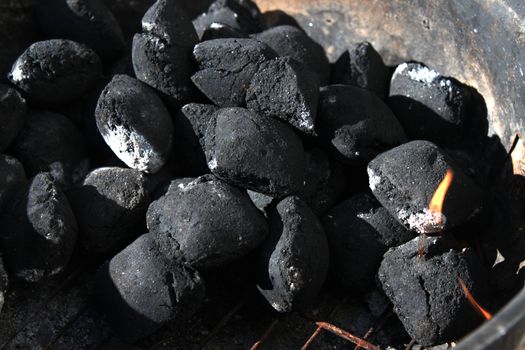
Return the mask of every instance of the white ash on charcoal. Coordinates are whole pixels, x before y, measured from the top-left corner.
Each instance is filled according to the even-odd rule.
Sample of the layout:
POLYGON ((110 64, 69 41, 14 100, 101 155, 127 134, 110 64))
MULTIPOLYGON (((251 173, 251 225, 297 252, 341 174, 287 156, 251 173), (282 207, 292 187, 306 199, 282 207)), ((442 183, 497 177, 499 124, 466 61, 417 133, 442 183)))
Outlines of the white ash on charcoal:
POLYGON ((50 172, 54 178, 67 187, 81 181, 89 170, 89 160, 85 146, 84 137, 73 122, 63 115, 45 111, 32 111, 28 113, 26 124, 8 150, 23 164, 29 178, 42 171, 50 172))
POLYGON ((202 35, 201 41, 205 41, 209 40, 231 38, 248 38, 250 37, 246 34, 237 30, 229 25, 215 22, 214 22, 209 25, 209 27, 205 29, 202 35))
POLYGON ((183 323, 199 308, 203 301, 205 292, 203 282, 198 272, 180 263, 172 255, 166 255, 152 234, 144 234, 102 266, 97 273, 95 291, 97 300, 106 314, 113 330, 124 340, 134 342, 155 332, 165 324, 171 321, 183 323))
POLYGON ((17 90, 6 85, 0 83, 0 152, 3 152, 8 147, 18 134, 22 128, 25 122, 27 109, 26 102, 17 90))
POLYGON ((288 57, 279 57, 262 63, 250 82, 246 94, 246 102, 247 108, 264 116, 281 119, 306 134, 315 135, 315 123, 318 105, 320 81, 318 76, 306 66, 288 57))
POLYGON ((390 248, 406 242, 414 238, 414 234, 408 231, 389 214, 371 194, 363 193, 351 197, 333 208, 323 217, 322 223, 327 236, 330 247, 330 268, 332 273, 342 286, 348 290, 357 294, 367 292, 374 284, 374 277, 386 251, 390 248))
POLYGON ((194 96, 195 90, 190 79, 196 68, 192 58, 192 49, 198 42, 198 38, 190 19, 175 1, 158 0, 146 13, 142 19, 142 33, 135 34, 133 39, 132 58, 134 71, 137 78, 161 92, 168 104, 179 107, 185 103, 190 102, 194 96))
POLYGON ((123 75, 116 75, 104 89, 99 98, 95 114, 97 126, 104 140, 116 155, 129 167, 150 173, 155 173, 164 165, 172 150, 173 126, 170 115, 161 100, 149 86, 134 78, 123 75))
POLYGON ((471 101, 471 92, 469 87, 452 78, 444 76, 421 63, 411 62, 398 65, 391 79, 388 103, 403 126, 409 138, 431 141, 443 147, 457 147, 462 139, 469 116, 469 108, 471 101))
POLYGON ((101 254, 121 249, 142 233, 145 228, 145 215, 149 202, 149 194, 146 187, 146 176, 138 170, 124 168, 108 167, 95 169, 87 175, 82 184, 68 193, 72 208, 77 220, 80 233, 79 239, 85 248, 91 252, 101 254))
POLYGON ((262 63, 277 55, 265 44, 253 39, 245 39, 227 38, 206 41, 196 45, 193 51, 194 58, 198 63, 200 70, 195 73, 191 79, 198 89, 214 103, 221 107, 245 106, 246 92, 250 82, 262 63))
POLYGON ((176 185, 172 185, 164 196, 151 204, 147 212, 147 225, 150 232, 160 239, 166 237, 165 241, 168 245, 166 249, 177 252, 186 263, 197 269, 209 269, 223 266, 236 260, 247 254, 263 242, 268 233, 268 226, 264 217, 257 209, 243 191, 208 175, 186 184, 184 180, 176 185))
POLYGON ((10 205, 4 209, 0 218, 0 224, 2 228, 0 239, 5 265, 10 275, 28 282, 37 282, 47 277, 55 275, 63 271, 70 259, 75 245, 78 230, 75 218, 65 195, 49 173, 39 173, 30 182, 11 197, 10 205))
POLYGON ((301 63, 318 75, 321 86, 328 84, 330 76, 330 66, 323 47, 310 38, 305 32, 295 26, 287 25, 283 25, 270 28, 253 36, 253 38, 265 43, 271 48, 280 56, 287 56, 301 63))
POLYGON ((8 78, 16 87, 23 91, 29 102, 47 106, 53 106, 69 102, 80 97, 95 85, 102 74, 102 67, 98 55, 91 49, 83 44, 68 40, 60 39, 54 39, 34 43, 19 56, 13 65, 8 78))
POLYGON ((219 23, 227 25, 239 32, 249 34, 259 32, 261 29, 261 14, 256 4, 250 0, 217 0, 211 4, 207 11, 203 13, 193 20, 193 24, 199 37, 202 38, 205 31, 208 28, 214 23, 219 23))
POLYGON ((378 277, 382 287, 394 306, 394 311, 399 317, 409 335, 421 345, 430 346, 458 340, 479 325, 483 319, 468 300, 466 295, 460 284, 460 280, 464 283, 468 290, 480 304, 486 304, 487 290, 486 276, 483 266, 471 248, 466 248, 460 251, 449 248, 442 240, 434 237, 425 237, 425 257, 419 257, 418 252, 421 238, 417 238, 396 248, 392 248, 385 254, 378 273, 378 277))
POLYGON ((269 215, 270 229, 270 234, 260 249, 256 262, 258 271, 257 287, 273 308, 280 312, 287 312, 306 308, 313 304, 324 282, 328 271, 329 259, 328 245, 324 231, 318 219, 304 201, 295 196, 290 196, 279 202, 269 215))
POLYGON ((111 60, 117 57, 124 51, 125 45, 124 37, 119 24, 103 0, 48 0, 39 2, 37 9, 37 17, 41 30, 47 38, 60 38, 73 40, 87 45, 93 49, 102 59, 111 60))
POLYGON ((380 55, 370 43, 365 41, 359 43, 342 54, 334 65, 332 72, 332 84, 342 84, 356 86, 370 91, 374 93, 383 100, 387 97, 391 75, 389 69, 384 63, 380 55))
POLYGON ((406 227, 419 233, 432 234, 452 229, 457 226, 466 223, 482 210, 483 190, 469 174, 447 153, 434 144, 428 141, 412 141, 380 154, 368 164, 369 185, 376 198, 389 212, 393 216, 406 227), (430 203, 440 184, 448 172, 452 173, 451 182, 443 202, 441 212, 430 207, 430 203))
POLYGON ((8 205, 12 196, 22 187, 26 185, 28 181, 22 164, 14 157, 7 155, 0 154, 0 212, 2 212, 3 208, 8 205))
POLYGON ((380 153, 390 148, 407 141, 404 130, 388 106, 372 92, 357 87, 345 85, 331 85, 320 89, 319 114, 317 120, 317 128, 321 139, 335 157, 345 163, 352 163, 368 161, 380 153))
POLYGON ((174 119, 174 153, 179 161, 183 164, 184 172, 190 175, 201 175, 207 173, 208 169, 205 152, 205 137, 207 125, 212 118, 214 118, 218 109, 215 105, 205 104, 191 103, 182 107, 179 113, 174 119))
POLYGON ((207 128, 205 141, 208 166, 212 173, 225 181, 242 188, 248 189, 279 198, 301 191, 304 185, 305 156, 301 140, 288 125, 272 118, 267 118, 243 108, 226 108, 217 111, 216 118, 212 119, 207 128))
POLYGON ((8 276, 5 270, 3 262, 1 255, 0 256, 0 313, 1 311, 5 301, 5 295, 7 291, 8 285, 8 276))

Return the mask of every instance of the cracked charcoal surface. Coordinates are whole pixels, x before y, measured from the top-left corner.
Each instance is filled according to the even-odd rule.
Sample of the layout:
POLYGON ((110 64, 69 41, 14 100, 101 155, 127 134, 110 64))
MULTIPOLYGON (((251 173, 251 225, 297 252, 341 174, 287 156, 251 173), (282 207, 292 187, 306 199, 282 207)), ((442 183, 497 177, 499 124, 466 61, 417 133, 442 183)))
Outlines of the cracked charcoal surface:
POLYGON ((76 221, 66 197, 49 173, 40 173, 33 178, 28 185, 23 187, 12 198, 11 203, 3 212, 0 218, 0 224, 3 229, 0 235, 0 240, 3 250, 3 257, 8 271, 12 276, 28 282, 36 282, 50 276, 58 274, 65 268, 72 254, 77 234, 77 228, 76 221))
POLYGON ((331 258, 330 263, 331 272, 344 287, 350 291, 364 293, 374 285, 374 277, 385 253, 389 247, 397 246, 413 238, 414 234, 409 232, 390 215, 371 194, 361 193, 350 198, 331 209, 323 218, 322 223, 326 233, 330 247, 331 258))
POLYGON ((413 62, 411 63, 404 63, 398 66, 391 79, 388 103, 403 126, 409 138, 414 139, 429 140, 443 147, 457 147, 461 140, 469 117, 468 111, 471 98, 471 92, 467 86, 452 78, 443 77, 437 72, 422 64, 413 62))
POLYGON ((261 14, 256 4, 250 0, 218 0, 211 4, 207 11, 196 18, 193 22, 199 38, 202 38, 205 31, 208 28, 214 23, 219 23, 227 25, 238 31, 249 34, 261 31, 261 25, 260 20, 261 14))
POLYGON ((72 121, 62 115, 51 112, 32 111, 28 114, 26 123, 10 147, 10 151, 24 166, 27 175, 31 177, 42 171, 50 172, 55 179, 67 187, 80 181, 89 170, 89 162, 83 136, 72 121))
POLYGON ((483 269, 479 260, 471 249, 467 249, 460 252, 449 248, 436 238, 425 238, 426 250, 424 258, 418 258, 418 238, 407 243, 391 249, 386 253, 379 269, 378 276, 383 289, 394 305, 394 311, 399 317, 409 335, 421 345, 429 346, 458 340, 472 330, 482 321, 482 317, 476 313, 463 292, 458 280, 458 276, 464 281, 468 289, 479 302, 483 303, 486 299, 487 288, 483 269))
POLYGON ((73 41, 61 39, 54 39, 34 43, 21 54, 13 65, 8 77, 11 82, 22 91, 29 101, 46 106, 51 106, 68 102, 81 96, 96 84, 102 73, 100 60, 96 53, 86 46, 73 41))
POLYGON ((114 59, 124 51, 125 44, 123 34, 118 22, 106 5, 103 0, 48 0, 41 1, 37 11, 37 18, 41 29, 49 38, 62 38, 77 41, 85 44, 92 48, 102 58, 108 60, 114 59))
POLYGON ((0 84, 0 154, 8 147, 18 134, 25 122, 27 109, 25 100, 18 91, 4 84, 0 84))
POLYGON ((448 230, 466 222, 478 213, 482 208, 483 192, 473 178, 466 174, 459 164, 446 153, 433 143, 426 141, 411 141, 381 154, 368 164, 369 185, 375 196, 384 207, 406 227, 416 232, 430 234, 448 230), (431 212, 428 208, 431 199, 448 169, 452 169, 454 176, 450 187, 447 192, 443 206, 443 223, 439 223, 439 214, 431 212))
POLYGON ((197 310, 203 301, 205 292, 203 282, 199 273, 165 256, 152 234, 144 234, 102 266, 97 273, 95 293, 98 301, 106 313, 113 330, 124 340, 133 342, 153 333, 169 321, 184 322, 193 312, 197 310))
POLYGON ((226 108, 218 111, 215 117, 207 127, 205 142, 208 165, 213 174, 222 179, 239 187, 259 192, 268 195, 281 198, 293 193, 297 193, 302 190, 304 180, 305 158, 303 147, 300 139, 289 126, 277 120, 264 117, 243 108, 226 108))
POLYGON ((176 187, 171 185, 166 195, 151 204, 147 213, 147 223, 149 231, 159 237, 168 237, 168 250, 177 251, 188 264, 198 269, 207 269, 223 266, 236 260, 250 252, 264 240, 268 232, 268 228, 265 218, 252 203, 247 195, 240 190, 217 179, 212 176, 207 175, 187 184, 179 183, 176 187))
POLYGON ((273 27, 253 36, 255 39, 263 42, 273 49, 279 56, 288 56, 306 66, 312 71, 318 74, 319 80, 322 86, 328 84, 330 73, 330 66, 323 47, 314 41, 301 29, 294 26, 285 25, 273 27))
POLYGON ((190 101, 194 95, 195 91, 190 79, 196 68, 192 60, 192 50, 198 39, 189 17, 173 1, 159 0, 147 11, 142 20, 143 33, 135 34, 133 39, 132 58, 134 71, 138 79, 153 87, 165 95, 167 101, 175 106, 179 106, 190 101))
POLYGON ((123 75, 116 75, 104 89, 99 98, 95 114, 98 129, 105 141, 117 156, 129 167, 150 173, 155 173, 164 165, 171 152, 173 133, 173 126, 170 115, 160 99, 150 87, 136 79, 123 75))
POLYGON ((368 161, 380 153, 407 140, 402 127, 388 106, 372 93, 360 88, 344 85, 333 85, 321 88, 319 106, 319 114, 317 120, 317 127, 321 139, 335 157, 342 162, 349 163, 368 161))
POLYGON ((245 39, 227 38, 221 39, 209 40, 196 45, 193 50, 193 54, 199 66, 199 70, 191 78, 193 82, 212 102, 221 107, 245 106, 246 91, 254 74, 262 63, 272 58, 276 55, 267 45, 252 39, 245 39))
POLYGON ((10 202, 10 198, 20 189, 18 188, 25 186, 28 181, 22 164, 14 157, 0 154, 0 213, 4 207, 10 202))
POLYGON ((209 27, 204 30, 201 41, 205 41, 209 40, 229 38, 248 38, 248 35, 241 32, 230 26, 220 23, 214 22, 209 25, 209 27))
POLYGON ((307 134, 315 134, 315 123, 318 105, 320 82, 318 76, 302 64, 288 57, 279 57, 262 63, 250 82, 246 97, 247 108, 262 115, 281 119, 307 134))
POLYGON ((205 142, 204 142, 207 125, 211 118, 215 118, 215 114, 218 109, 215 105, 191 103, 182 107, 174 121, 175 130, 174 135, 174 152, 184 164, 185 172, 191 175, 200 175, 208 172, 208 168, 205 153, 205 142))
POLYGON ((274 309, 280 312, 287 312, 311 306, 323 284, 328 270, 329 254, 327 241, 322 227, 314 213, 309 209, 305 202, 295 196, 290 196, 279 202, 269 215, 270 225, 270 235, 262 246, 257 261, 259 272, 257 285, 259 290, 274 309))
POLYGON ((89 173, 84 180, 82 186, 73 190, 69 195, 72 207, 78 222, 79 229, 81 233, 80 240, 86 249, 95 253, 107 253, 122 248, 138 236, 145 227, 145 215, 149 202, 149 195, 147 191, 145 175, 138 170, 123 168, 109 167, 111 168, 98 168, 89 173))
POLYGON ((380 55, 370 43, 365 41, 357 44, 355 47, 344 52, 337 61, 334 66, 332 74, 332 83, 350 85, 366 89, 374 93, 383 100, 387 97, 390 81, 390 71, 385 65, 380 55))

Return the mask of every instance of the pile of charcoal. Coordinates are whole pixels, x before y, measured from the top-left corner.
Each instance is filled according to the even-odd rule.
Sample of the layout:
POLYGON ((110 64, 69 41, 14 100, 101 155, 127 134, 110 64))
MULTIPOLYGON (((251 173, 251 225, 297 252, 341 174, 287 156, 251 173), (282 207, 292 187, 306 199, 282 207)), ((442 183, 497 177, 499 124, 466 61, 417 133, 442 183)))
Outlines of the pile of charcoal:
POLYGON ((193 19, 176 1, 157 0, 142 17, 141 28, 129 41, 109 9, 99 0, 41 0, 36 11, 41 37, 13 59, 7 82, 0 85, 0 197, 0 308, 10 281, 36 284, 64 271, 73 255, 82 250, 104 262, 97 272, 95 294, 115 333, 130 343, 149 336, 168 323, 189 320, 206 298, 204 273, 249 260, 260 296, 279 313, 305 310, 313 306, 328 277, 353 295, 363 295, 377 286, 388 299, 409 336, 424 347, 457 341, 483 321, 471 299, 490 308, 491 295, 487 264, 473 242, 487 212, 484 206, 490 170, 481 160, 487 131, 479 119, 482 99, 473 88, 417 62, 405 62, 394 68, 387 67, 369 42, 360 42, 331 65, 324 51, 292 18, 282 14, 269 22, 251 0, 217 0, 202 14, 193 19))

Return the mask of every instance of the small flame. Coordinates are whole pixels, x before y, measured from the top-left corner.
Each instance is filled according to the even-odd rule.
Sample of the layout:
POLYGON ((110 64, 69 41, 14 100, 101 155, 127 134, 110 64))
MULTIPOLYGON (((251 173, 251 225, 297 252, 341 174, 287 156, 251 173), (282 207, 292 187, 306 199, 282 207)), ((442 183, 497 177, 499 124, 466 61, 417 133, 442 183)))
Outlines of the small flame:
POLYGON ((492 317, 491 313, 490 313, 482 307, 479 304, 474 298, 466 286, 463 280, 458 276, 458 280, 463 291, 467 299, 476 311, 481 315, 487 320, 490 320, 492 317))
POLYGON ((448 190, 453 180, 454 174, 451 168, 448 168, 446 173, 443 179, 438 186, 430 201, 429 206, 429 211, 436 215, 436 221, 437 226, 443 226, 443 216, 442 214, 444 201, 448 190))

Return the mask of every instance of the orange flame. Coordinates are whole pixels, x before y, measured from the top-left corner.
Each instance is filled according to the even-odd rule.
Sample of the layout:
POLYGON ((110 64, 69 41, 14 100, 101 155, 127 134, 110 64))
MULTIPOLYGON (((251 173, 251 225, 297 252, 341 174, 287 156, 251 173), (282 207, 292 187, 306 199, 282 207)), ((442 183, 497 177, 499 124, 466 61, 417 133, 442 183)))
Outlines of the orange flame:
POLYGON ((448 190, 453 180, 454 174, 451 168, 448 168, 446 173, 444 177, 438 186, 430 201, 429 206, 429 210, 433 213, 437 213, 437 223, 439 226, 443 225, 443 220, 442 213, 444 201, 448 190))
POLYGON ((463 280, 458 276, 457 278, 458 278, 460 285, 467 299, 476 311, 481 315, 487 320, 490 320, 492 317, 491 313, 490 313, 482 307, 479 304, 474 298, 466 286, 463 280))

